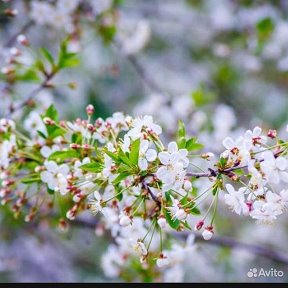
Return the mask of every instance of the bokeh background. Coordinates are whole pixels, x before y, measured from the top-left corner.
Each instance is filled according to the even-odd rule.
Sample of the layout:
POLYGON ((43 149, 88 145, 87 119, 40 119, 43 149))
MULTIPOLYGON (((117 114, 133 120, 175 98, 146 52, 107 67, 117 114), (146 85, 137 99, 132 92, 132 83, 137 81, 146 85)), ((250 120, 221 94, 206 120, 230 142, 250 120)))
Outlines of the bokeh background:
MULTIPOLYGON (((61 119, 72 119, 85 116, 85 107, 90 103, 96 107, 96 117, 107 117, 117 110, 134 115, 151 114, 164 129, 164 137, 167 141, 175 135, 179 118, 183 120, 190 135, 196 135, 209 151, 216 153, 223 151, 222 140, 227 136, 236 137, 249 128, 259 125, 265 128, 277 129, 287 139, 286 125, 288 121, 288 2, 284 0, 267 1, 255 0, 176 0, 128 0, 118 1, 112 20, 110 14, 105 14, 113 5, 113 1, 103 0, 84 1, 86 9, 81 16, 80 24, 81 32, 70 44, 70 49, 79 53, 80 65, 66 71, 55 78, 56 89, 41 91, 37 98, 41 108, 53 103, 60 111, 61 119), (114 40, 109 39, 111 31, 98 29, 98 18, 103 14, 104 22, 112 21, 114 40), (75 82, 76 89, 70 89, 68 83, 75 82)), ((63 234, 46 222, 25 224, 12 218, 8 209, 0 207, 0 282, 53 281, 77 281, 90 282, 122 280, 108 277, 103 268, 103 254, 108 247, 109 235, 98 237, 93 229, 71 226, 69 232, 63 234)), ((233 249, 196 242, 190 258, 180 263, 181 271, 173 276, 166 274, 163 281, 197 282, 206 281, 245 282, 288 282, 288 266, 265 257, 256 256, 250 251, 233 249), (247 272, 254 267, 268 270, 272 268, 284 271, 284 277, 248 278, 247 272)), ((68 35, 70 28, 56 21, 53 25, 42 23, 33 13, 33 1, 13 0, 0 2, 0 67, 6 65, 5 60, 10 52, 9 39, 29 22, 29 27, 25 32, 34 50, 44 46, 55 54, 62 39, 68 35), (7 17, 4 12, 9 7, 19 10, 17 17, 7 17)), ((287 216, 283 216, 272 226, 257 225, 254 221, 240 218, 221 205, 216 223, 217 234, 248 243, 259 244, 282 253, 288 253, 288 229, 287 216)), ((7 90, 7 81, 0 77, 0 115, 4 115, 11 100, 11 91, 16 102, 26 97, 36 84, 32 82, 19 81, 7 90)), ((28 49, 21 56, 29 64, 34 53, 28 49)), ((54 1, 42 1, 55 5, 54 1)))

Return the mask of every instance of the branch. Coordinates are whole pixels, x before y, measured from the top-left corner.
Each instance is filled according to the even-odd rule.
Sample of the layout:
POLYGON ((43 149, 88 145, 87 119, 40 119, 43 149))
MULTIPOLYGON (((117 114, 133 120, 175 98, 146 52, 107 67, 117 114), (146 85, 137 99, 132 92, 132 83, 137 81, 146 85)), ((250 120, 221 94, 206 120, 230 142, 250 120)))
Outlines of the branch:
MULTIPOLYGON (((241 242, 229 237, 222 237, 216 236, 212 238, 208 241, 204 240, 202 236, 197 234, 195 234, 195 236, 196 240, 202 243, 204 243, 216 246, 228 247, 232 249, 245 250, 252 253, 253 254, 265 257, 274 260, 274 261, 288 265, 288 255, 283 251, 280 252, 273 250, 261 245, 252 244, 241 242)), ((186 240, 186 235, 187 237, 188 233, 183 233, 181 236, 179 233, 178 237, 184 239, 182 240, 186 240)))
MULTIPOLYGON (((283 251, 277 251, 273 250, 261 245, 245 243, 234 239, 229 237, 222 237, 216 236, 212 238, 212 239, 208 241, 204 240, 202 236, 198 234, 195 234, 196 241, 210 245, 221 247, 227 247, 233 249, 244 250, 251 253, 255 255, 261 256, 275 261, 281 263, 288 265, 288 255, 283 251)), ((78 219, 70 222, 79 228, 94 229, 97 223, 95 222, 78 219)), ((185 241, 189 234, 184 232, 179 232, 177 233, 173 233, 173 237, 174 236, 183 241, 185 241)))
MULTIPOLYGON (((233 249, 244 250, 253 254, 267 258, 283 264, 288 265, 288 255, 283 251, 279 252, 268 248, 264 246, 260 245, 246 243, 227 237, 222 237, 216 236, 212 238, 212 239, 208 241, 204 240, 202 236, 198 234, 195 234, 196 241, 210 245, 221 247, 227 247, 233 249)), ((80 228, 94 229, 97 223, 91 221, 77 219, 71 222, 71 223, 80 228)), ((182 241, 186 241, 186 240, 188 233, 174 233, 172 234, 182 241)))
POLYGON ((148 185, 144 182, 142 182, 142 186, 146 191, 147 189, 148 194, 150 195, 152 199, 157 205, 157 206, 161 207, 161 203, 154 193, 153 193, 148 185))
POLYGON ((20 103, 19 104, 18 106, 14 107, 10 107, 10 111, 5 115, 5 118, 9 118, 17 111, 21 109, 27 105, 44 89, 48 87, 49 81, 54 77, 56 73, 54 72, 51 73, 46 75, 46 76, 43 82, 36 88, 32 91, 30 93, 26 98, 25 100, 20 103))
MULTIPOLYGON (((201 177, 215 177, 220 174, 228 174, 231 172, 236 171, 234 170, 244 169, 248 168, 248 165, 244 165, 240 166, 233 166, 233 167, 221 170, 215 170, 211 168, 208 168, 209 172, 189 172, 185 175, 192 177, 200 178, 201 177)), ((277 151, 274 155, 275 158, 279 157, 282 152, 284 152, 284 150, 277 151)), ((265 159, 260 159, 259 162, 263 162, 264 160, 265 159)))
POLYGON ((23 34, 28 31, 33 24, 33 21, 31 20, 29 21, 16 33, 9 38, 4 45, 4 48, 7 48, 12 46, 17 39, 17 37, 21 34, 23 34))

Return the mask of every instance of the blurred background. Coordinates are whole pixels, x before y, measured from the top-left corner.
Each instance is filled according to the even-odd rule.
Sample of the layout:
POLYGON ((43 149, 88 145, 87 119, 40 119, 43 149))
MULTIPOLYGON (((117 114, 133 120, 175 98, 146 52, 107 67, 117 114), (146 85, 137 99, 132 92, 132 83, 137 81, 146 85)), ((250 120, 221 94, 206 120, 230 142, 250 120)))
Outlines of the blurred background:
MULTIPOLYGON (((55 55, 62 39, 70 35, 69 50, 79 53, 80 65, 57 75, 54 81, 56 88, 40 92, 37 98, 39 111, 53 102, 60 111, 61 119, 72 119, 85 116, 85 107, 90 103, 96 107, 96 117, 107 117, 118 110, 133 115, 152 114, 157 123, 163 125, 165 141, 172 139, 176 132, 178 120, 183 120, 190 135, 196 135, 209 151, 220 154, 223 150, 222 141, 227 135, 235 137, 258 124, 267 129, 278 129, 281 135, 287 138, 288 108, 288 2, 284 0, 265 1, 257 0, 177 0, 132 0, 112 1, 107 0, 73 1, 79 6, 67 16, 64 12, 69 1, 59 0, 64 6, 56 6, 56 1, 32 1, 12 0, 0 2, 0 66, 5 67, 12 48, 18 45, 10 39, 21 31, 26 35, 34 51, 43 46, 55 55), (45 3, 56 7, 53 15, 38 3, 45 3), (7 16, 7 8, 18 10, 17 17, 7 16)), ((0 207, 0 282, 52 281, 69 282, 74 281, 93 282, 122 280, 108 277, 103 254, 107 248, 109 236, 98 237, 93 229, 72 226, 67 233, 62 233, 44 221, 29 225, 13 219, 7 208, 0 207)), ((250 251, 238 250, 196 242, 191 256, 179 265, 181 271, 172 279, 164 275, 161 281, 199 282, 203 281, 248 282, 288 282, 288 266, 266 257, 257 256, 250 251), (246 273, 254 267, 268 270, 272 268, 284 271, 284 276, 279 278, 272 277, 248 278, 246 273)), ((226 209, 219 208, 217 235, 228 236, 237 240, 262 245, 268 249, 288 253, 288 224, 285 215, 272 226, 256 225, 253 220, 242 219, 226 209)), ((0 115, 4 116, 12 97, 15 102, 25 98, 36 85, 32 78, 27 77, 11 83, 2 75, 0 79, 0 115)), ((28 48, 23 51, 21 60, 24 68, 33 62, 34 52, 28 48)))

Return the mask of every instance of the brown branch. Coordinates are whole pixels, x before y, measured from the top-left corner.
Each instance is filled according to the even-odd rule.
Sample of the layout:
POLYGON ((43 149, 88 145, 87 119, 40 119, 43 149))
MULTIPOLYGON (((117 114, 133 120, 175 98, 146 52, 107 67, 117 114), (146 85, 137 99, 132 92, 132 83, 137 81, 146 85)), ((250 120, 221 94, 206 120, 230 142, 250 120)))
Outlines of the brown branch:
MULTIPOLYGON (((243 250, 251 253, 255 255, 261 256, 283 264, 288 265, 288 256, 286 252, 282 251, 276 251, 272 249, 266 247, 262 245, 251 244, 242 242, 229 237, 225 237, 215 236, 209 241, 204 240, 202 236, 198 234, 195 234, 195 240, 205 244, 210 245, 221 247, 226 247, 237 250, 243 250)), ((86 220, 77 219, 71 222, 72 227, 74 225, 80 228, 95 229, 97 222, 88 221, 86 220)), ((171 234, 180 240, 185 241, 190 233, 180 232, 171 234)))
MULTIPOLYGON (((224 174, 225 175, 236 170, 243 169, 245 169, 249 166, 247 165, 244 165, 240 166, 233 166, 233 167, 221 170, 217 169, 218 170, 211 169, 213 168, 208 168, 209 172, 189 172, 185 175, 192 177, 200 178, 201 177, 215 177, 220 174, 224 174)), ((280 150, 274 154, 274 157, 277 158, 285 150, 280 150)), ((260 159, 259 162, 263 162, 264 160, 265 159, 260 159)))
POLYGON ((55 76, 56 72, 52 72, 52 73, 46 75, 46 76, 43 82, 36 88, 32 91, 30 93, 26 98, 25 100, 20 103, 15 107, 10 107, 10 111, 5 115, 5 118, 9 118, 17 111, 23 108, 31 102, 42 90, 49 87, 48 85, 50 80, 55 76))
POLYGON ((33 21, 31 20, 29 21, 16 33, 10 37, 4 45, 5 48, 11 47, 17 39, 17 37, 21 34, 23 34, 27 32, 32 26, 33 25, 33 21))
POLYGON ((160 202, 156 195, 152 192, 149 186, 144 182, 142 182, 142 186, 148 193, 151 197, 153 201, 157 204, 157 206, 161 207, 161 200, 160 202))

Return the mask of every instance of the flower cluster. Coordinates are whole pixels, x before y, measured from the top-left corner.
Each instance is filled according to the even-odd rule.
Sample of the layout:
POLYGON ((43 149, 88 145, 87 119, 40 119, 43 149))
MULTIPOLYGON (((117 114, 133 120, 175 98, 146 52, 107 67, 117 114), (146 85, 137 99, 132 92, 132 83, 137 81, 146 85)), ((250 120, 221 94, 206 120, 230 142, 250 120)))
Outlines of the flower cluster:
MULTIPOLYGON (((61 198, 62 210, 66 208, 66 218, 73 221, 81 213, 88 210, 95 216, 100 213, 96 233, 100 235, 107 229, 117 241, 103 258, 104 266, 110 266, 110 275, 118 275, 127 262, 121 259, 140 257, 140 265, 158 264, 159 269, 173 264, 167 244, 173 230, 177 231, 190 230, 194 217, 196 221, 194 230, 201 230, 204 240, 210 240, 214 234, 214 221, 217 216, 217 206, 219 197, 225 190, 224 199, 227 205, 237 214, 251 217, 262 222, 273 222, 288 206, 288 190, 275 191, 276 185, 283 181, 287 183, 287 142, 278 139, 276 131, 270 130, 264 135, 259 127, 247 131, 243 136, 236 140, 229 138, 224 139, 223 144, 226 149, 220 156, 219 160, 205 172, 192 171, 197 167, 203 171, 191 158, 197 156, 194 152, 204 148, 196 139, 187 137, 184 124, 180 121, 177 140, 170 142, 166 148, 160 137, 162 130, 160 126, 154 122, 151 116, 133 118, 118 112, 105 119, 99 118, 93 121, 94 107, 90 104, 86 110, 88 118, 71 121, 61 121, 55 108, 51 105, 42 115, 33 115, 33 119, 37 119, 37 134, 30 130, 16 129, 14 122, 5 118, 0 121, 0 142, 1 196, 3 205, 10 205, 17 218, 24 214, 26 221, 30 221, 44 210, 54 209, 53 200, 61 198), (204 191, 197 191, 197 182, 204 178, 208 179, 211 185, 204 191), (207 203, 207 199, 210 204, 207 210, 203 204, 207 203), (114 255, 118 255, 116 263, 114 255)), ((210 160, 212 153, 206 152, 199 155, 204 164, 210 160)), ((66 220, 59 216, 59 225, 64 228, 66 220)))

